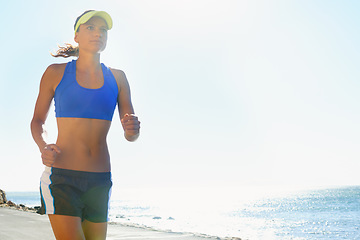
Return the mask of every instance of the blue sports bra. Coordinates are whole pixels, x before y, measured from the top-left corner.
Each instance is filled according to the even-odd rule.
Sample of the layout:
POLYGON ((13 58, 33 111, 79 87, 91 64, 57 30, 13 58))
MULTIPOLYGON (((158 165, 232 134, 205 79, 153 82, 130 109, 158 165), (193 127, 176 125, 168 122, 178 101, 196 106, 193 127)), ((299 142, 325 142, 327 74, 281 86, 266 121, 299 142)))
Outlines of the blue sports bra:
POLYGON ((67 63, 62 79, 56 88, 54 96, 56 117, 86 118, 107 120, 111 121, 112 119, 117 102, 118 92, 118 87, 115 79, 110 69, 106 67, 103 63, 101 63, 104 80, 103 86, 97 89, 93 89, 85 88, 79 85, 76 79, 76 60, 67 63))

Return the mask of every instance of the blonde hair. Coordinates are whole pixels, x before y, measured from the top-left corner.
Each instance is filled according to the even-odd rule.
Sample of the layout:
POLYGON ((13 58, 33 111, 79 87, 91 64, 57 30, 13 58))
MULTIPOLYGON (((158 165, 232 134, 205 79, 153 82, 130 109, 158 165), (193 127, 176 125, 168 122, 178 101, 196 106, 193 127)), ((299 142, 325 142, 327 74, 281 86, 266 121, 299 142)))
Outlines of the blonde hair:
POLYGON ((72 44, 66 43, 65 42, 65 46, 58 46, 59 48, 55 54, 49 53, 54 57, 62 57, 67 58, 72 56, 74 57, 78 57, 79 55, 79 47, 77 46, 73 46, 72 44))

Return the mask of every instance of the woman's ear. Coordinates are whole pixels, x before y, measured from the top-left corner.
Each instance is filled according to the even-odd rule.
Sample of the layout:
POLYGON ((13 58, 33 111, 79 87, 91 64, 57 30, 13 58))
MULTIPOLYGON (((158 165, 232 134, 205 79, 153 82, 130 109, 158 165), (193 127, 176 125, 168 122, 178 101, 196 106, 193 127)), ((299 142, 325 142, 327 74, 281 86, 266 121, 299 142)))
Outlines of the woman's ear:
POLYGON ((76 32, 74 38, 74 40, 77 44, 78 42, 78 32, 76 32))

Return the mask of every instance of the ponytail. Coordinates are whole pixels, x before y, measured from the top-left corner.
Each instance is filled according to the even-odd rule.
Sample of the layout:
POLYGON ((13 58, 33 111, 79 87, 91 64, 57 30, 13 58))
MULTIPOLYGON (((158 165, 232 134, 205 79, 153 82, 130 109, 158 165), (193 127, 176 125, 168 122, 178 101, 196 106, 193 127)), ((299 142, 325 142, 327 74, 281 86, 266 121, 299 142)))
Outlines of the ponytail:
POLYGON ((74 46, 68 43, 65 43, 66 46, 60 46, 55 55, 51 53, 50 54, 54 57, 62 57, 67 58, 72 56, 74 57, 78 57, 79 55, 79 48, 78 46, 74 46))

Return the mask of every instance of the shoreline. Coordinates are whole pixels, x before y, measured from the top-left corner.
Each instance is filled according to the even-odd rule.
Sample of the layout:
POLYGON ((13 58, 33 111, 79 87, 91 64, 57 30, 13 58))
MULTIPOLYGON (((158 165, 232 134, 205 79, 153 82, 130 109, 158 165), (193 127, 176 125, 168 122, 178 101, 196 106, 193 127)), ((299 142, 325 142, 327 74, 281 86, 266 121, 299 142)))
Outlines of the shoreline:
MULTIPOLYGON (((38 214, 34 211, 29 211, 12 207, 5 206, 5 204, 0 204, 0 239, 14 240, 23 239, 32 240, 51 239, 55 239, 51 227, 50 223, 46 215, 42 215, 38 214)), ((114 240, 126 239, 139 240, 149 239, 160 240, 170 239, 185 240, 202 240, 206 239, 211 240, 242 240, 239 238, 221 238, 203 234, 180 232, 165 231, 143 226, 132 224, 128 224, 112 222, 108 222, 107 240, 114 240)))
MULTIPOLYGON (((5 191, 0 190, 0 239, 21 239, 25 238, 30 240, 33 239, 55 239, 53 235, 50 223, 46 215, 39 215, 37 212, 40 207, 29 207, 23 204, 17 204, 11 201, 7 201, 5 191)), ((221 240, 241 240, 241 238, 233 237, 222 238, 201 233, 179 232, 175 232, 168 230, 157 229, 134 223, 108 222, 108 226, 107 239, 111 240, 124 239, 140 240, 147 239, 155 239, 162 240, 171 238, 175 238, 179 240, 202 240, 206 239, 221 240)))

